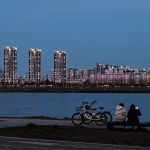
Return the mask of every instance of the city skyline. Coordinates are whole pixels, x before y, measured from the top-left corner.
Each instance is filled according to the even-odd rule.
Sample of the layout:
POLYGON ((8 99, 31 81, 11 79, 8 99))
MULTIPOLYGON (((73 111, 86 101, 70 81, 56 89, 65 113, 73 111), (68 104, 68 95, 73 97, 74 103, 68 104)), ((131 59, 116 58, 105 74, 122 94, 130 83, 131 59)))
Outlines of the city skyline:
POLYGON ((42 50, 38 48, 29 48, 29 58, 28 71, 25 75, 21 76, 17 70, 18 70, 18 64, 17 60, 18 60, 17 54, 18 50, 17 47, 9 46, 8 46, 4 48, 4 70, 0 70, 0 80, 1 86, 8 85, 27 85, 25 84, 32 85, 40 85, 61 84, 64 86, 68 84, 80 85, 82 84, 85 86, 91 85, 93 84, 99 86, 106 86, 104 85, 111 86, 149 86, 150 84, 150 68, 146 69, 139 69, 131 68, 128 66, 119 66, 108 64, 104 64, 96 63, 96 66, 92 68, 87 68, 83 69, 79 68, 75 68, 67 67, 67 59, 68 59, 66 51, 59 50, 55 50, 53 56, 53 67, 50 74, 42 74, 41 71, 43 65, 41 64, 42 56, 41 58, 42 50))
POLYGON ((42 74, 41 70, 42 70, 43 65, 41 63, 42 58, 41 53, 42 55, 42 50, 38 48, 29 48, 29 53, 28 58, 29 62, 28 67, 28 72, 22 76, 21 76, 17 70, 18 70, 18 61, 17 63, 18 57, 17 58, 18 54, 17 55, 18 50, 17 47, 12 46, 8 46, 4 48, 4 70, 0 70, 1 74, 0 75, 0 79, 1 83, 11 84, 38 83, 36 84, 49 83, 51 82, 56 83, 76 83, 80 84, 86 82, 99 84, 104 85, 104 84, 115 85, 148 85, 149 87, 150 81, 150 68, 145 69, 141 69, 131 68, 128 66, 118 66, 110 64, 104 64, 96 63, 96 65, 91 68, 73 68, 69 66, 67 66, 67 61, 68 57, 66 51, 59 50, 55 50, 53 54, 53 68, 50 69, 50 74, 42 74))
MULTIPOLYGON (((49 73, 50 68, 53 68, 53 60, 48 58, 53 56, 53 50, 60 49, 67 51, 68 55, 68 66, 75 68, 91 68, 98 62, 104 64, 110 64, 127 66, 127 65, 133 68, 150 68, 149 58, 150 52, 150 45, 149 41, 150 29, 149 30, 150 23, 149 19, 150 15, 150 8, 149 10, 150 1, 146 0, 142 1, 138 0, 136 2, 128 0, 126 1, 109 1, 111 0, 103 1, 94 0, 94 2, 89 0, 77 1, 64 0, 60 1, 53 1, 45 0, 44 2, 40 0, 24 1, 15 0, 11 1, 7 0, 2 0, 0 7, 1 28, 0 31, 0 56, 3 57, 3 50, 5 46, 10 45, 17 46, 18 50, 18 72, 21 74, 25 74, 28 69, 27 65, 28 63, 28 49, 31 47, 37 47, 42 49, 42 65, 43 63, 42 73, 49 73), (84 56, 84 60, 81 56, 84 56)), ((0 59, 1 69, 3 63, 3 59, 0 59)))
MULTIPOLYGON (((72 59, 68 57, 68 52, 63 50, 53 50, 53 54, 50 56, 49 56, 49 62, 50 60, 53 62, 52 67, 51 69, 49 64, 48 69, 49 67, 49 69, 48 73, 43 73, 42 69, 44 68, 42 67, 46 65, 44 64, 42 64, 41 61, 42 60, 48 61, 48 60, 45 60, 42 55, 43 53, 43 49, 39 48, 28 48, 27 57, 28 58, 22 58, 22 62, 23 61, 24 61, 23 59, 27 59, 27 64, 25 64, 25 65, 27 69, 24 74, 22 74, 17 70, 19 70, 18 63, 19 56, 18 55, 19 50, 17 46, 5 46, 4 49, 3 54, 4 58, 2 57, 1 57, 3 61, 3 65, 1 68, 1 70, 5 70, 5 65, 7 60, 5 59, 6 55, 6 53, 5 51, 10 49, 11 50, 15 49, 16 51, 15 57, 16 61, 16 69, 15 74, 17 74, 19 78, 19 76, 29 75, 29 78, 32 78, 31 81, 38 80, 43 76, 47 75, 51 75, 52 74, 52 70, 55 70, 55 66, 56 66, 59 64, 55 65, 55 60, 57 55, 56 55, 57 53, 65 56, 65 58, 61 57, 63 58, 63 61, 60 60, 61 65, 64 60, 65 62, 64 67, 65 65, 65 70, 68 69, 72 69, 83 70, 81 69, 89 70, 93 69, 98 65, 106 66, 110 66, 114 68, 119 67, 130 68, 128 69, 135 70, 142 70, 147 69, 145 70, 150 70, 150 67, 146 68, 138 68, 132 67, 128 65, 116 64, 110 64, 108 63, 104 64, 100 62, 94 62, 96 63, 92 66, 88 68, 85 67, 81 68, 73 68, 72 66, 68 66, 69 62, 68 63, 68 59, 72 59), (33 68, 34 67, 36 68, 33 68)), ((63 67, 62 71, 64 69, 63 67)), ((13 55, 12 56, 13 58, 13 55)), ((30 82, 30 79, 29 80, 30 82)))

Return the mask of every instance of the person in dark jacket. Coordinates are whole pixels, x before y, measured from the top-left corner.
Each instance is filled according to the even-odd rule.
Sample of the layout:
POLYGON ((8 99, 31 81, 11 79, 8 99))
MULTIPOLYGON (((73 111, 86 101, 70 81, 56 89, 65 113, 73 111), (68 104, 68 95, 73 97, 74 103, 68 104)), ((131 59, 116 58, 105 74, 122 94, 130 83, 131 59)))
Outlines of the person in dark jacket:
MULTIPOLYGON (((139 107, 137 107, 133 104, 132 103, 128 112, 127 115, 128 120, 127 121, 128 123, 139 124, 139 116, 141 116, 141 111, 137 108, 139 107)), ((132 127, 134 127, 133 125, 132 127)))

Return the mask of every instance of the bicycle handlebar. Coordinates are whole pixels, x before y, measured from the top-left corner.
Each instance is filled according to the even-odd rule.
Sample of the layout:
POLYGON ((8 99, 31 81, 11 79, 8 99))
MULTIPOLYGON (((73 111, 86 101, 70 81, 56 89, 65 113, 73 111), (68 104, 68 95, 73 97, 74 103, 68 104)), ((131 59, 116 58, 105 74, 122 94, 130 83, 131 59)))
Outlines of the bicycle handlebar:
POLYGON ((93 101, 89 102, 87 101, 83 101, 82 104, 91 104, 89 105, 96 103, 98 101, 93 101))

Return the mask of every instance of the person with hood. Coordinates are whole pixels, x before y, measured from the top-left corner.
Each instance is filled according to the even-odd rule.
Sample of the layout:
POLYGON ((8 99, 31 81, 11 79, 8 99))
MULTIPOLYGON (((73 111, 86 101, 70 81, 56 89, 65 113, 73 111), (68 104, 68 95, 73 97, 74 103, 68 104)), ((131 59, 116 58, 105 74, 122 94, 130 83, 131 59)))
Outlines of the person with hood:
POLYGON ((120 103, 117 107, 116 105, 115 117, 115 121, 123 122, 126 121, 126 110, 123 103, 120 103))
POLYGON ((133 104, 132 103, 128 112, 127 117, 128 118, 127 122, 132 123, 138 124, 139 122, 139 116, 141 116, 141 111, 137 108, 139 107, 137 107, 133 104))

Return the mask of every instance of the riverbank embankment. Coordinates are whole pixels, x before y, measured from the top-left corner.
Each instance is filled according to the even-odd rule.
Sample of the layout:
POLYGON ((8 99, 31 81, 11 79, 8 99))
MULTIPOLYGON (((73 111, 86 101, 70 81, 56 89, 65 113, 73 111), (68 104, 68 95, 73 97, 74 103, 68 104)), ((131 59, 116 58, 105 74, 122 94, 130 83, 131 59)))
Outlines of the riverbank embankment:
POLYGON ((15 86, 11 86, 7 87, 0 87, 0 92, 35 92, 56 93, 150 93, 150 87, 148 86, 116 86, 108 86, 94 87, 88 86, 90 87, 59 87, 41 86, 29 86, 25 87, 15 86))

